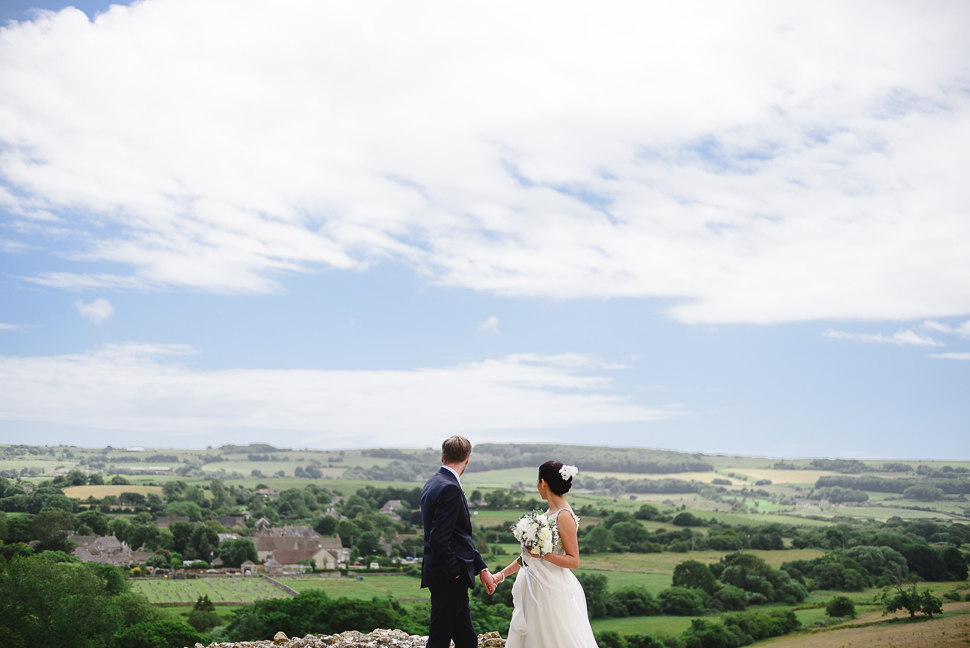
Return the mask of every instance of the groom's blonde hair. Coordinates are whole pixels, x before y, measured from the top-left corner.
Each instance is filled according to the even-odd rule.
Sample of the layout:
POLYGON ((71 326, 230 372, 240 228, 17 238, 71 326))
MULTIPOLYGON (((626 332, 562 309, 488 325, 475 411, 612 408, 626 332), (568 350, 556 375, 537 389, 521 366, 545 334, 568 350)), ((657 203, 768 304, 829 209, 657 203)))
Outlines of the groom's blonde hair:
POLYGON ((472 444, 467 438, 456 435, 445 440, 442 444, 442 462, 450 464, 462 462, 469 457, 472 449, 472 444))

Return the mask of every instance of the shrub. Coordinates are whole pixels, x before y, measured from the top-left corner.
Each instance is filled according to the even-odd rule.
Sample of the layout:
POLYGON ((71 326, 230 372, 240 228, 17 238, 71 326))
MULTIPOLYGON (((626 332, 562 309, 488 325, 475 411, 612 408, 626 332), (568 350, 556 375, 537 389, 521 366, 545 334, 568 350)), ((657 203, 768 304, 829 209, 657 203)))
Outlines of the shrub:
POLYGON ((214 611, 205 611, 197 609, 193 609, 188 614, 188 624, 199 633, 205 633, 214 628, 223 624, 220 618, 214 611))
POLYGON ((715 589, 716 581, 711 571, 707 565, 698 561, 692 560, 688 560, 678 564, 674 569, 672 583, 674 587, 691 588, 695 588, 703 590, 709 594, 713 594, 715 589))
POLYGON ((691 527, 704 526, 704 521, 690 512, 684 511, 675 516, 672 521, 672 524, 684 527, 691 527))
POLYGON ((704 614, 705 610, 703 598, 700 594, 690 589, 678 587, 672 587, 661 592, 659 596, 660 600, 661 611, 666 615, 679 616, 696 616, 704 614))
POLYGON ((687 648, 737 648, 742 645, 740 638, 723 624, 702 619, 692 620, 691 625, 682 635, 687 648))
POLYGON ((730 585, 724 585, 714 594, 714 598, 719 602, 722 609, 730 611, 743 611, 748 603, 746 593, 740 588, 730 585))
POLYGON ((624 607, 628 616, 652 616, 660 614, 660 605, 648 590, 641 586, 630 586, 616 591, 613 596, 617 603, 624 607))
POLYGON ((755 592, 748 594, 748 605, 763 605, 767 603, 769 599, 762 594, 755 592))
POLYGON ((595 634, 595 638, 598 645, 602 648, 628 648, 628 644, 626 640, 620 636, 616 631, 604 631, 595 634))
POLYGON ((849 617, 856 618, 855 604, 851 599, 845 596, 836 596, 827 603, 826 608, 826 615, 832 617, 849 617))
POLYGON ((205 638, 185 622, 172 620, 161 620, 161 621, 138 623, 115 635, 113 642, 114 648, 154 648, 182 646, 193 646, 197 643, 203 643, 205 638))

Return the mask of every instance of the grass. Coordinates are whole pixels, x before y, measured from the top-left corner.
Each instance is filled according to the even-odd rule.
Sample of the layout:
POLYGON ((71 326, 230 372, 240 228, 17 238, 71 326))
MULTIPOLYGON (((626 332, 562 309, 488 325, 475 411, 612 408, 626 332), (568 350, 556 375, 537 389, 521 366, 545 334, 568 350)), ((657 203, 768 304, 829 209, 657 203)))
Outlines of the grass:
POLYGON ((420 579, 403 575, 361 574, 362 580, 356 576, 352 578, 322 578, 318 576, 288 577, 276 579, 299 592, 322 590, 331 598, 371 599, 375 596, 383 598, 388 597, 401 601, 430 600, 429 590, 420 588, 420 579))
POLYGON ((636 634, 645 634, 652 635, 661 634, 674 635, 679 634, 688 628, 692 620, 698 617, 650 616, 634 617, 601 619, 593 620, 591 624, 593 631, 597 633, 609 630, 617 632, 621 635, 636 634))
POLYGON ((146 596, 151 603, 195 602, 200 596, 208 595, 212 603, 229 602, 251 602, 262 599, 287 597, 286 593, 261 578, 251 577, 214 577, 201 579, 183 580, 154 579, 150 580, 135 580, 131 582, 134 590, 146 596))

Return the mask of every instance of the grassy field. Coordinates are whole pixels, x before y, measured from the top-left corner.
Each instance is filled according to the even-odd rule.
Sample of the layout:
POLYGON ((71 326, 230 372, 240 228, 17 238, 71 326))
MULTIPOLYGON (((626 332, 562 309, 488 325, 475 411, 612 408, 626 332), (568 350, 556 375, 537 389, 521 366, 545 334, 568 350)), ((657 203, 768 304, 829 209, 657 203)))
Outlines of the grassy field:
POLYGON ((422 601, 431 599, 429 590, 420 588, 420 579, 405 575, 361 574, 360 577, 348 578, 322 578, 318 576, 288 577, 276 579, 299 592, 323 590, 332 598, 344 597, 358 599, 370 599, 376 596, 383 598, 388 597, 401 601, 422 601))
POLYGON ((805 631, 768 640, 759 644, 776 648, 945 648, 970 645, 970 603, 944 604, 944 614, 933 619, 909 622, 903 614, 887 619, 875 610, 862 612, 857 620, 825 629, 805 631))
POLYGON ((212 603, 231 602, 251 602, 261 599, 286 597, 287 593, 261 578, 251 577, 215 577, 189 580, 173 580, 157 579, 132 581, 133 589, 145 595, 151 603, 195 602, 200 596, 208 595, 212 603))
POLYGON ((659 634, 674 635, 679 634, 689 627, 691 620, 698 617, 650 616, 646 617, 631 617, 616 619, 598 619, 591 622, 593 632, 601 632, 609 630, 617 632, 621 635, 636 634, 642 634, 655 635, 659 634))

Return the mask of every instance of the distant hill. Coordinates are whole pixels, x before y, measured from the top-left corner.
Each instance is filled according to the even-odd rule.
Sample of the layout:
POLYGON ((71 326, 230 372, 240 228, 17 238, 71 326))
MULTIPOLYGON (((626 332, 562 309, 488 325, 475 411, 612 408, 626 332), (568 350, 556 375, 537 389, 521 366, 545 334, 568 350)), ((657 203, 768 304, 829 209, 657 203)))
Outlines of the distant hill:
POLYGON ((252 443, 245 446, 229 444, 224 445, 219 447, 219 450, 226 454, 238 454, 284 452, 290 450, 283 448, 277 448, 268 444, 252 443))
POLYGON ((534 467, 548 460, 557 460, 578 466, 582 471, 595 471, 652 474, 713 471, 714 467, 702 459, 702 455, 666 450, 554 444, 506 444, 485 443, 474 446, 474 459, 467 469, 470 473, 509 468, 534 467))

